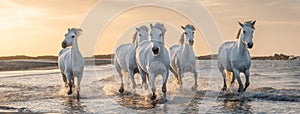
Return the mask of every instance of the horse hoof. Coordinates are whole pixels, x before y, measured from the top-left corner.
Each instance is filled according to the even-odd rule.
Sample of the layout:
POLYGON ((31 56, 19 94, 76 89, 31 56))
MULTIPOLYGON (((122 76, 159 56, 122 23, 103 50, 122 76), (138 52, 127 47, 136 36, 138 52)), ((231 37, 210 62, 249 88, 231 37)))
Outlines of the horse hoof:
POLYGON ((68 91, 67 93, 68 95, 72 94, 72 91, 68 91))
POLYGON ((120 93, 123 93, 124 92, 124 88, 122 86, 119 90, 120 93))
POLYGON ((193 91, 196 91, 198 89, 196 88, 198 87, 195 86, 191 87, 192 92, 193 91))
POLYGON ((154 94, 151 98, 151 100, 155 100, 156 99, 156 95, 154 94))
POLYGON ((239 89, 238 90, 239 93, 244 91, 239 89))
POLYGON ((224 87, 220 90, 224 91, 228 88, 224 87))

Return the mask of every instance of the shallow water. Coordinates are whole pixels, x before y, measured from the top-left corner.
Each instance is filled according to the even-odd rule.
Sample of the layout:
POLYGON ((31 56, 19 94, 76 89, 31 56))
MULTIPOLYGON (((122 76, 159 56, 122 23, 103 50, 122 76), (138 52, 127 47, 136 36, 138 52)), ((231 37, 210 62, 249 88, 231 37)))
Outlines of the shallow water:
MULTIPOLYGON (((173 74, 170 72, 167 88, 167 102, 161 102, 160 100, 150 101, 149 95, 151 94, 150 85, 148 90, 144 90, 141 86, 141 80, 139 75, 135 75, 138 86, 136 90, 132 90, 129 79, 125 77, 125 93, 121 95, 118 91, 120 86, 119 82, 119 78, 113 68, 113 65, 93 66, 86 66, 81 87, 81 97, 80 101, 76 100, 74 95, 66 96, 61 77, 57 69, 53 70, 10 71, 4 72, 0 72, 0 112, 48 112, 71 113, 155 113, 235 113, 300 113, 300 61, 292 61, 258 60, 252 61, 251 74, 250 80, 251 84, 245 93, 241 94, 237 92, 238 85, 236 82, 231 91, 220 92, 222 85, 222 78, 217 68, 215 60, 203 60, 198 61, 199 85, 198 90, 194 92, 190 89, 194 82, 192 74, 186 73, 183 79, 183 86, 179 87, 173 80, 173 74)), ((161 99, 161 77, 157 77, 156 85, 157 89, 158 99, 161 99)), ((244 82, 244 75, 241 74, 242 78, 244 82)))

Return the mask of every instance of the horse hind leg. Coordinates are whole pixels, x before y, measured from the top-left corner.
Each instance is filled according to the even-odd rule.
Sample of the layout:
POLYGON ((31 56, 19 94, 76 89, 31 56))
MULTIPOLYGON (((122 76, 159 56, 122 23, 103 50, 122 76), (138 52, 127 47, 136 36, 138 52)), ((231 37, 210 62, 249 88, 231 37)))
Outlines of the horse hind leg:
POLYGON ((224 91, 227 90, 226 77, 225 69, 219 71, 221 72, 223 79, 223 88, 220 90, 224 91))
POLYGON ((68 86, 67 79, 65 74, 61 73, 62 75, 62 76, 65 86, 66 89, 68 86))

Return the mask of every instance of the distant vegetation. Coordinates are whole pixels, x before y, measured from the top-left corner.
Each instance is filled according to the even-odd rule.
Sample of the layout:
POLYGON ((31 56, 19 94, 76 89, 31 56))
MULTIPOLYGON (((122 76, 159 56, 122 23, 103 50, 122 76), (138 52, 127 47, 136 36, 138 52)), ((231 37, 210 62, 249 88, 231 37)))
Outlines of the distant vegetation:
MULTIPOLYGON (((22 55, 17 55, 15 56, 8 56, 0 57, 0 60, 12 60, 29 59, 36 60, 40 59, 45 60, 56 60, 59 58, 56 56, 48 55, 44 56, 40 56, 34 57, 22 55)), ((252 57, 252 60, 289 60, 300 59, 300 57, 298 56, 289 55, 281 54, 275 54, 272 56, 256 56, 252 57)), ((95 55, 91 57, 85 57, 85 59, 113 59, 114 55, 115 54, 107 54, 103 55, 95 55)), ((217 54, 213 54, 211 55, 206 55, 195 57, 199 60, 217 60, 218 55, 217 54)))

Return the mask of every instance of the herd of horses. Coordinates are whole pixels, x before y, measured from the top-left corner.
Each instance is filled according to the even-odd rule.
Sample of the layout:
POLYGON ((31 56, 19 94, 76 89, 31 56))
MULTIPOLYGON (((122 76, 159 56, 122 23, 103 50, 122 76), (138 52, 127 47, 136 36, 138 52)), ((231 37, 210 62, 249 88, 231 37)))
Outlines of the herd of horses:
MULTIPOLYGON (((162 23, 157 23, 154 25, 150 24, 150 29, 146 26, 142 26, 136 29, 136 31, 132 39, 132 43, 124 44, 117 47, 114 59, 114 64, 121 81, 119 92, 124 93, 124 85, 123 80, 125 73, 129 74, 131 80, 132 88, 135 89, 136 85, 134 75, 138 72, 142 79, 142 85, 146 90, 148 86, 147 80, 149 82, 152 91, 151 100, 156 100, 156 92, 155 81, 157 76, 162 75, 162 85, 163 99, 166 100, 167 87, 166 86, 170 70, 173 73, 178 85, 182 86, 183 82, 182 80, 184 73, 189 72, 193 73, 194 79, 194 85, 190 88, 194 91, 197 90, 198 84, 197 80, 198 75, 197 71, 195 53, 193 49, 195 27, 189 24, 181 27, 184 30, 179 39, 179 44, 176 44, 167 49, 165 43, 165 39, 166 27, 162 23)), ((223 77, 224 84, 222 89, 223 91, 227 89, 227 78, 231 79, 231 86, 237 78, 239 85, 238 92, 244 92, 250 84, 249 78, 250 74, 251 58, 248 49, 253 47, 253 40, 252 42, 255 21, 247 21, 243 23, 239 23, 240 27, 237 37, 237 41, 228 41, 223 43, 219 48, 218 61, 218 67, 223 77), (240 77, 240 73, 244 73, 246 78, 245 87, 243 84, 240 77)), ((72 94, 72 87, 76 88, 77 99, 80 99, 80 84, 83 72, 84 64, 84 60, 79 50, 77 40, 78 37, 83 30, 71 27, 65 35, 65 39, 62 43, 62 49, 59 53, 58 63, 60 71, 62 75, 65 87, 69 89, 67 93, 68 95, 72 94)))

